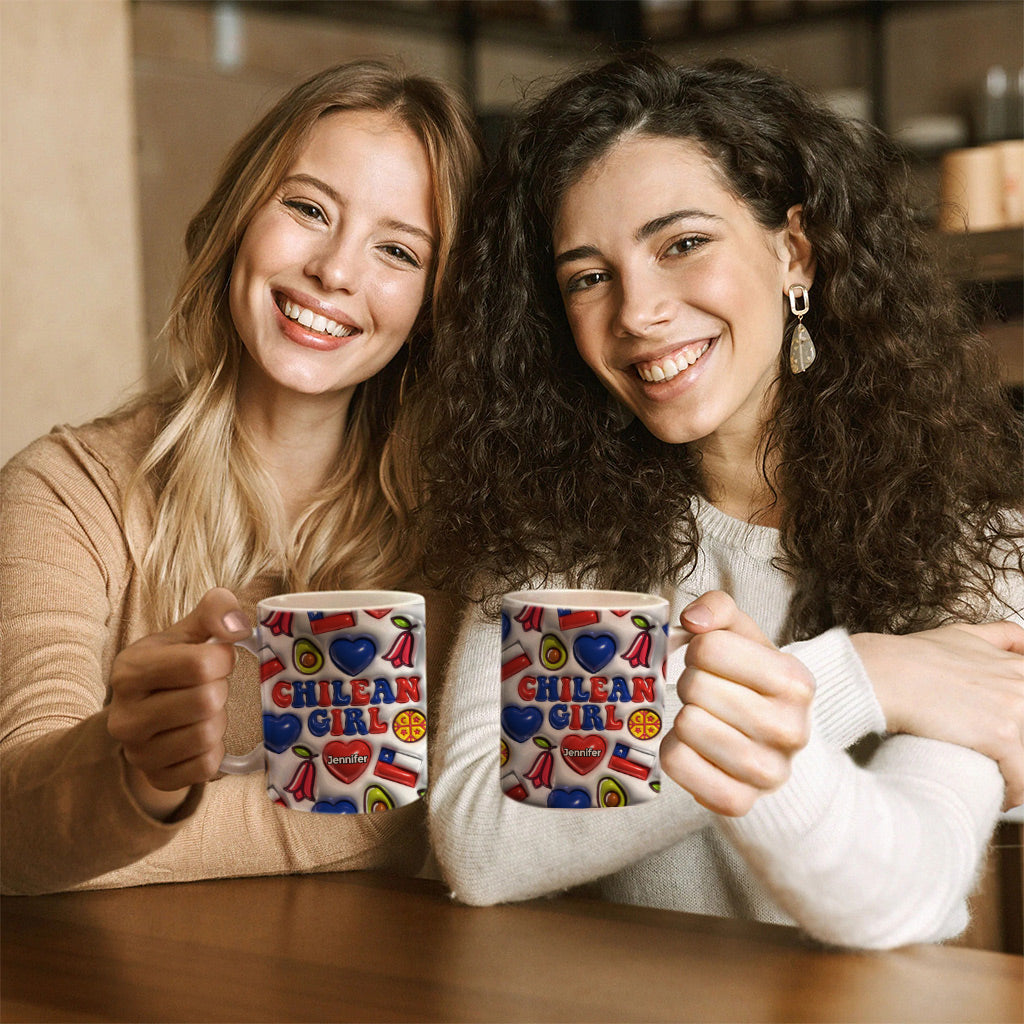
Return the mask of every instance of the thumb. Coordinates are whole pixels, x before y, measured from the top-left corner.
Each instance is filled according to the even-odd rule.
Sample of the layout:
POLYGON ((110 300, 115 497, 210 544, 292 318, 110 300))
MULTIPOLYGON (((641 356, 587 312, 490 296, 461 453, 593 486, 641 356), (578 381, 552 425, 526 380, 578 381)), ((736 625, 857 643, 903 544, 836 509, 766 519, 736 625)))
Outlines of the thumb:
POLYGON ((739 609, 732 597, 721 591, 710 591, 697 598, 683 609, 680 617, 682 626, 694 634, 706 633, 716 630, 727 630, 738 634, 765 646, 774 648, 774 644, 766 637, 754 621, 739 609))
POLYGON ((210 640, 229 641, 237 640, 251 633, 251 626, 247 617, 242 611, 234 594, 226 588, 213 588, 206 593, 192 611, 164 632, 164 637, 172 642, 201 644, 210 640))

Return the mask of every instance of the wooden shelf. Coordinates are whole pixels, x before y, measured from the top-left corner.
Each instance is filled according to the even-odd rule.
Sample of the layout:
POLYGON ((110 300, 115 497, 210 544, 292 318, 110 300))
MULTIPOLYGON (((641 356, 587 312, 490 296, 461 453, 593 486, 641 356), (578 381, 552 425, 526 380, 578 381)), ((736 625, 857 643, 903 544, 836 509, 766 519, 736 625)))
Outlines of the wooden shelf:
POLYGON ((993 231, 943 235, 949 258, 958 278, 965 283, 991 284, 1024 280, 1024 228, 1010 228, 993 231))

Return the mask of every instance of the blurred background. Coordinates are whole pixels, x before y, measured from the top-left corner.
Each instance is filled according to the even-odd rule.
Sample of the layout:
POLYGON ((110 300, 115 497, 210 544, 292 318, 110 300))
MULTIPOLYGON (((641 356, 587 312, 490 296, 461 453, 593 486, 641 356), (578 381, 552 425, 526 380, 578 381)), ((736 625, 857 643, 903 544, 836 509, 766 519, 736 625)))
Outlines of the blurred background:
MULTIPOLYGON (((158 0, 0 0, 0 463, 56 423, 81 423, 113 409, 157 372, 158 337, 176 284, 186 221, 204 200, 230 144, 289 87, 323 67, 357 56, 400 57, 409 68, 444 78, 465 91, 492 145, 529 84, 642 43, 679 62, 727 54, 775 67, 823 95, 837 110, 878 123, 905 143, 922 186, 922 211, 974 306, 1012 399, 1020 404, 1024 368, 1021 173, 1024 168, 1021 91, 1024 42, 1024 5, 1017 0, 319 0, 208 2, 158 0)), ((1019 825, 994 851, 969 943, 1021 952, 1021 859, 1019 825)))
MULTIPOLYGON (((927 194, 940 197, 943 154, 1020 137, 1024 6, 1016 0, 354 0, 211 2, 152 0, 4 0, 0 5, 0 175, 2 262, 0 281, 1 462, 57 422, 81 422, 110 409, 154 373, 156 340, 176 284, 186 220, 204 199, 229 145, 287 88, 322 67, 356 56, 398 56, 411 68, 444 78, 464 89, 492 142, 529 83, 644 42, 679 62, 726 53, 774 66, 821 93, 840 110, 875 122, 902 137, 912 151, 927 194)), ((993 343, 1011 384, 1022 379, 1020 315, 1021 247, 1017 221, 977 209, 966 235, 960 213, 954 257, 963 276, 989 306, 993 343)))

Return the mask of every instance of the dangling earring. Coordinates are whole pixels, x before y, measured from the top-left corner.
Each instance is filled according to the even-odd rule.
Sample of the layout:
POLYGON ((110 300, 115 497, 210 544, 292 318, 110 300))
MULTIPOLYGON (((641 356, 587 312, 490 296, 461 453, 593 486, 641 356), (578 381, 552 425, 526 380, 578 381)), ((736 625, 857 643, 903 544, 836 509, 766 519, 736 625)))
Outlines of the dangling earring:
POLYGON ((812 365, 816 357, 816 350, 809 332, 802 322, 803 317, 809 310, 808 289, 801 285, 797 284, 789 287, 788 294, 790 309, 799 322, 793 332, 790 350, 790 369, 795 374, 803 373, 812 365))

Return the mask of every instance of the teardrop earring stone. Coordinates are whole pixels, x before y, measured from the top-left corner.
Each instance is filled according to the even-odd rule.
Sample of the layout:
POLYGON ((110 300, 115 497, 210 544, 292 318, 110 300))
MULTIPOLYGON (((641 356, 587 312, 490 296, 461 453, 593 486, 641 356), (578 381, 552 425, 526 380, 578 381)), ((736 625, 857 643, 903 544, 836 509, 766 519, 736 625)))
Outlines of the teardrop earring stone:
POLYGON ((806 371, 812 364, 816 357, 816 350, 808 330, 802 323, 798 323, 792 338, 790 353, 790 363, 791 371, 796 374, 806 371))

